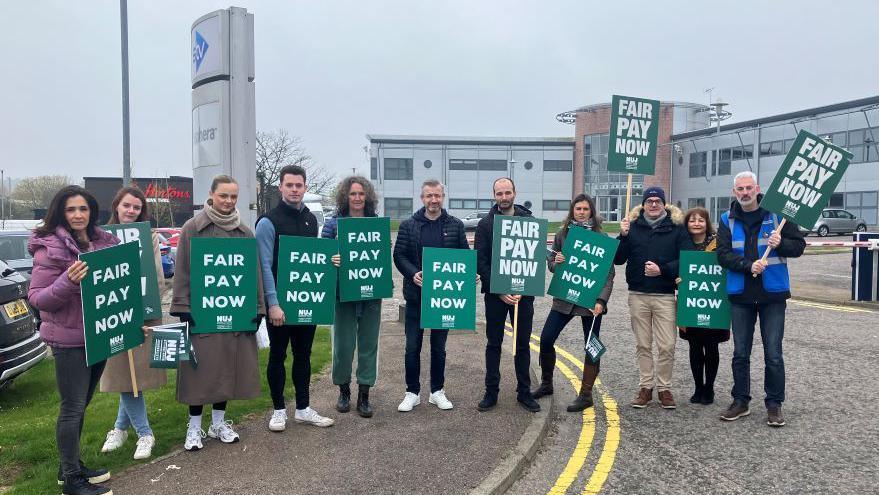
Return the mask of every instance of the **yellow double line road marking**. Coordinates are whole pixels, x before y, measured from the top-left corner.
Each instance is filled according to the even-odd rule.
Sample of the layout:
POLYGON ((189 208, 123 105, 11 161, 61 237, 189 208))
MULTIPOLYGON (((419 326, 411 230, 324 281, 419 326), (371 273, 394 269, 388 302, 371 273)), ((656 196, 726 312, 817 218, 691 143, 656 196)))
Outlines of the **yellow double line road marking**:
MULTIPOLYGON (((620 425, 617 404, 602 385, 600 380, 596 379, 595 385, 601 395, 606 417, 607 429, 603 448, 596 465, 582 493, 587 494, 598 494, 612 469, 620 439, 620 425)), ((576 480, 584 465, 594 439, 596 418, 594 406, 583 411, 583 425, 576 445, 564 469, 548 493, 553 495, 566 493, 571 484, 576 480)), ((579 393, 581 381, 577 374, 561 361, 557 359, 556 366, 569 381, 574 389, 575 393, 579 393)), ((562 356, 582 373, 584 366, 583 362, 556 344, 554 347, 558 355, 562 356)), ((539 346, 529 343, 530 348, 539 352, 539 346)), ((532 335, 532 339, 539 343, 539 337, 532 335)), ((511 325, 507 322, 506 327, 511 329, 511 325)), ((506 331, 507 335, 512 336, 512 332, 506 331)))
POLYGON ((873 313, 874 311, 868 309, 851 306, 837 305, 827 304, 795 299, 789 299, 789 302, 799 305, 813 308, 838 311, 842 312, 857 313, 873 313))

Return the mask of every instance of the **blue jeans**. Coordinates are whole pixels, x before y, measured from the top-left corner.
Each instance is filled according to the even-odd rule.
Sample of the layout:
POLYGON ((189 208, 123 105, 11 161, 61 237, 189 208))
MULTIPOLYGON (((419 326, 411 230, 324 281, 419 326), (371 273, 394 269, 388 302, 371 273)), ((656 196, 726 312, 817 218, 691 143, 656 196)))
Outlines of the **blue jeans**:
MULTIPOLYGON (((554 345, 561 332, 564 328, 575 316, 571 314, 566 314, 553 310, 551 310, 544 325, 540 338, 540 353, 555 355, 554 345)), ((586 346, 588 335, 594 318, 595 322, 592 331, 594 336, 599 337, 602 316, 595 317, 591 315, 580 316, 583 329, 584 337, 584 351, 586 346)))
MULTIPOLYGON (((407 301, 405 312, 405 333, 406 337, 405 360, 405 378, 407 391, 418 395, 420 391, 420 356, 423 340, 423 330, 420 325, 420 302, 407 301)), ((430 387, 431 393, 444 389, 444 374, 446 358, 446 343, 449 330, 445 329, 431 329, 430 338, 431 355, 430 380, 430 387)))
POLYGON ((134 397, 133 393, 128 392, 124 392, 120 394, 120 399, 115 428, 124 431, 133 426, 138 436, 140 437, 153 434, 147 418, 145 399, 142 391, 137 398, 134 397))
POLYGON ((734 347, 732 363, 732 370, 734 382, 732 393, 734 400, 747 404, 751 400, 750 391, 750 360, 756 321, 759 315, 760 323, 760 330, 764 351, 765 373, 764 387, 766 396, 765 403, 767 407, 780 406, 785 397, 785 374, 782 350, 786 301, 767 303, 747 304, 731 303, 732 332, 734 347))

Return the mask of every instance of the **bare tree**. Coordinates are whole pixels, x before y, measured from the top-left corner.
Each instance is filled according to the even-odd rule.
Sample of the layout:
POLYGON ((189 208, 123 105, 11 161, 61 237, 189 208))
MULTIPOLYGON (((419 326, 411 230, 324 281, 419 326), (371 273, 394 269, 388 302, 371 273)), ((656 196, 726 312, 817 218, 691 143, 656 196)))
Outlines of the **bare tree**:
POLYGON ((288 165, 299 165, 307 170, 307 184, 310 192, 322 194, 331 188, 336 182, 336 176, 322 167, 317 166, 302 144, 301 138, 289 135, 286 129, 279 129, 275 131, 261 131, 256 134, 256 173, 259 186, 257 201, 259 214, 267 211, 273 206, 270 201, 278 195, 271 189, 279 184, 280 179, 279 174, 282 168, 288 165))
POLYGON ((42 176, 30 177, 20 180, 11 194, 12 198, 17 201, 28 210, 42 209, 47 208, 54 195, 62 188, 73 183, 71 177, 61 175, 42 176))

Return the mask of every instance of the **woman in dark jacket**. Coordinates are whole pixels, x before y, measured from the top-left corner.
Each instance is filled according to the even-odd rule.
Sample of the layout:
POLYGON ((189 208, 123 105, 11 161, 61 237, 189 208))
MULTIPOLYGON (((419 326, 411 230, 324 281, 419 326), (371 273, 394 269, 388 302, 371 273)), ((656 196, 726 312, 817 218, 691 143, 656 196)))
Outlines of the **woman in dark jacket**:
POLYGON ((40 337, 52 348, 60 403, 60 409, 56 427, 56 439, 60 460, 59 481, 63 483, 63 493, 69 495, 90 495, 112 493, 111 489, 94 484, 109 480, 111 474, 106 470, 93 470, 84 466, 80 458, 80 437, 86 409, 92 398, 105 366, 106 361, 87 366, 86 361, 80 283, 88 273, 88 266, 77 258, 82 253, 117 245, 119 239, 97 227, 99 209, 95 197, 80 186, 66 186, 55 195, 41 224, 35 229, 27 247, 33 258, 33 270, 28 296, 30 304, 39 310, 41 318, 40 337))
MULTIPOLYGON (((554 345, 563 328, 576 316, 580 316, 584 334, 584 348, 591 327, 593 334, 597 337, 600 330, 602 315, 607 312, 606 308, 613 286, 614 270, 611 266, 604 286, 597 300, 594 308, 584 308, 555 297, 541 335, 539 357, 542 377, 540 386, 532 392, 534 399, 553 394, 553 371, 556 359, 554 345)), ((601 219, 597 216, 594 201, 589 195, 580 194, 571 201, 569 212, 554 240, 553 247, 554 256, 548 260, 548 269, 554 272, 555 266, 566 261, 561 252, 567 234, 571 229, 584 228, 601 233, 601 219)), ((570 412, 580 411, 593 406, 592 389, 600 368, 600 362, 592 363, 588 356, 584 361, 583 375, 578 396, 566 409, 570 412)))
MULTIPOLYGON (((714 382, 717 375, 719 364, 719 343, 729 340, 730 336, 729 330, 688 327, 679 327, 679 334, 681 338, 688 341, 690 347, 689 351, 690 365, 695 384, 695 391, 690 399, 691 403, 711 404, 714 400, 714 382)), ((689 210, 684 217, 684 222, 695 246, 695 250, 710 252, 716 250, 716 234, 706 209, 698 207, 689 210)))

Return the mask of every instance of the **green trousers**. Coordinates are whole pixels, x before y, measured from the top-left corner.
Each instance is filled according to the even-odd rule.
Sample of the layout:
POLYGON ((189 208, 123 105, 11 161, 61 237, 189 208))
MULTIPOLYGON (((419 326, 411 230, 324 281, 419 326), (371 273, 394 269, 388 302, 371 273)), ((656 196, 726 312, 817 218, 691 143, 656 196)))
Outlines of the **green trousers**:
POLYGON ((334 385, 350 384, 355 347, 357 351, 357 383, 361 385, 374 386, 377 374, 379 335, 381 316, 381 299, 354 302, 337 302, 335 309, 335 320, 332 332, 332 377, 334 385))

